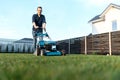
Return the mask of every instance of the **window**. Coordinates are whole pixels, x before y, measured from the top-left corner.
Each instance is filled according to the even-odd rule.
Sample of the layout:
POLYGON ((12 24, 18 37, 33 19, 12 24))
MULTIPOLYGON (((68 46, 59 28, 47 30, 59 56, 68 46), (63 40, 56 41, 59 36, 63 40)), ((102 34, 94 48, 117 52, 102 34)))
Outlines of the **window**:
POLYGON ((115 21, 112 21, 112 31, 118 30, 117 29, 117 20, 113 20, 115 21))

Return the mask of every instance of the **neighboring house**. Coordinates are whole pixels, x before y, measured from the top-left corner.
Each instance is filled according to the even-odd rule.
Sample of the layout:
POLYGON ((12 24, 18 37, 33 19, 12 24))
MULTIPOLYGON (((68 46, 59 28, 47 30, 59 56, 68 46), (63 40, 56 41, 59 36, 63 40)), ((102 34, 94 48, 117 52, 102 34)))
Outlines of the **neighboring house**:
POLYGON ((101 14, 96 16, 89 21, 90 24, 91 22, 92 26, 92 34, 97 34, 109 32, 116 31, 120 30, 120 6, 115 4, 113 4, 111 3, 101 14))
POLYGON ((25 38, 15 41, 14 42, 14 43, 18 43, 29 44, 33 44, 33 39, 31 38, 25 38))
POLYGON ((14 48, 14 52, 27 52, 25 53, 29 52, 33 52, 33 39, 29 38, 24 38, 13 42, 14 48))
POLYGON ((0 52, 27 52, 25 53, 31 52, 32 54, 33 50, 33 39, 29 38, 24 38, 19 40, 5 39, 0 38, 0 52))

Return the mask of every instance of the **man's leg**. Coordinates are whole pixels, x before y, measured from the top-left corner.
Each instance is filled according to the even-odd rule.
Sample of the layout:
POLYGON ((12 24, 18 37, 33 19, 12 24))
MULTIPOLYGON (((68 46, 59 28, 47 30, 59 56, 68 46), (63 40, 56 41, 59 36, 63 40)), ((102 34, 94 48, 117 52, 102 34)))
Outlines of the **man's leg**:
MULTIPOLYGON (((42 57, 44 53, 44 49, 42 47, 44 46, 40 46, 40 53, 42 57)), ((39 39, 39 41, 43 41, 43 36, 40 36, 39 39)), ((39 33, 43 34, 42 28, 40 31, 39 29, 39 33)))

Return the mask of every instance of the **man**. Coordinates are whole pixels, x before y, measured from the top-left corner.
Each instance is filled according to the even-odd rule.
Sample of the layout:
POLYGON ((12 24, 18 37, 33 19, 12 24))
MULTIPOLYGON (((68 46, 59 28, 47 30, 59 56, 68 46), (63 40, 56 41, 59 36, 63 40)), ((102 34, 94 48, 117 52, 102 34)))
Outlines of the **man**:
MULTIPOLYGON (((45 16, 41 14, 42 12, 42 7, 37 7, 37 14, 35 14, 32 16, 32 20, 33 28, 32 29, 33 39, 34 51, 36 49, 37 37, 36 33, 39 32, 43 33, 43 30, 46 31, 46 23, 45 16)), ((42 39, 42 38, 41 37, 41 39, 42 39)))

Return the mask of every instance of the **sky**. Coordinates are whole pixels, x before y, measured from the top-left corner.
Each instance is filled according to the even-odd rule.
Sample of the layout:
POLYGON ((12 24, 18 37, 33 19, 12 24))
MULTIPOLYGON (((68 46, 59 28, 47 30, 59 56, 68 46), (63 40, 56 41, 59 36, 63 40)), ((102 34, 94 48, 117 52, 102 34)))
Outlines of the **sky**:
POLYGON ((102 13, 110 3, 114 3, 115 4, 120 5, 120 1, 118 0, 0 0, 1 5, 0 6, 0 38, 11 39, 17 39, 28 38, 32 38, 32 15, 35 14, 36 14, 36 9, 38 6, 42 6, 43 10, 42 14, 45 15, 47 24, 46 27, 48 33, 52 40, 61 40, 73 38, 78 37, 86 36, 92 33, 92 28, 90 23, 88 23, 89 20, 93 18, 93 17, 102 13))

